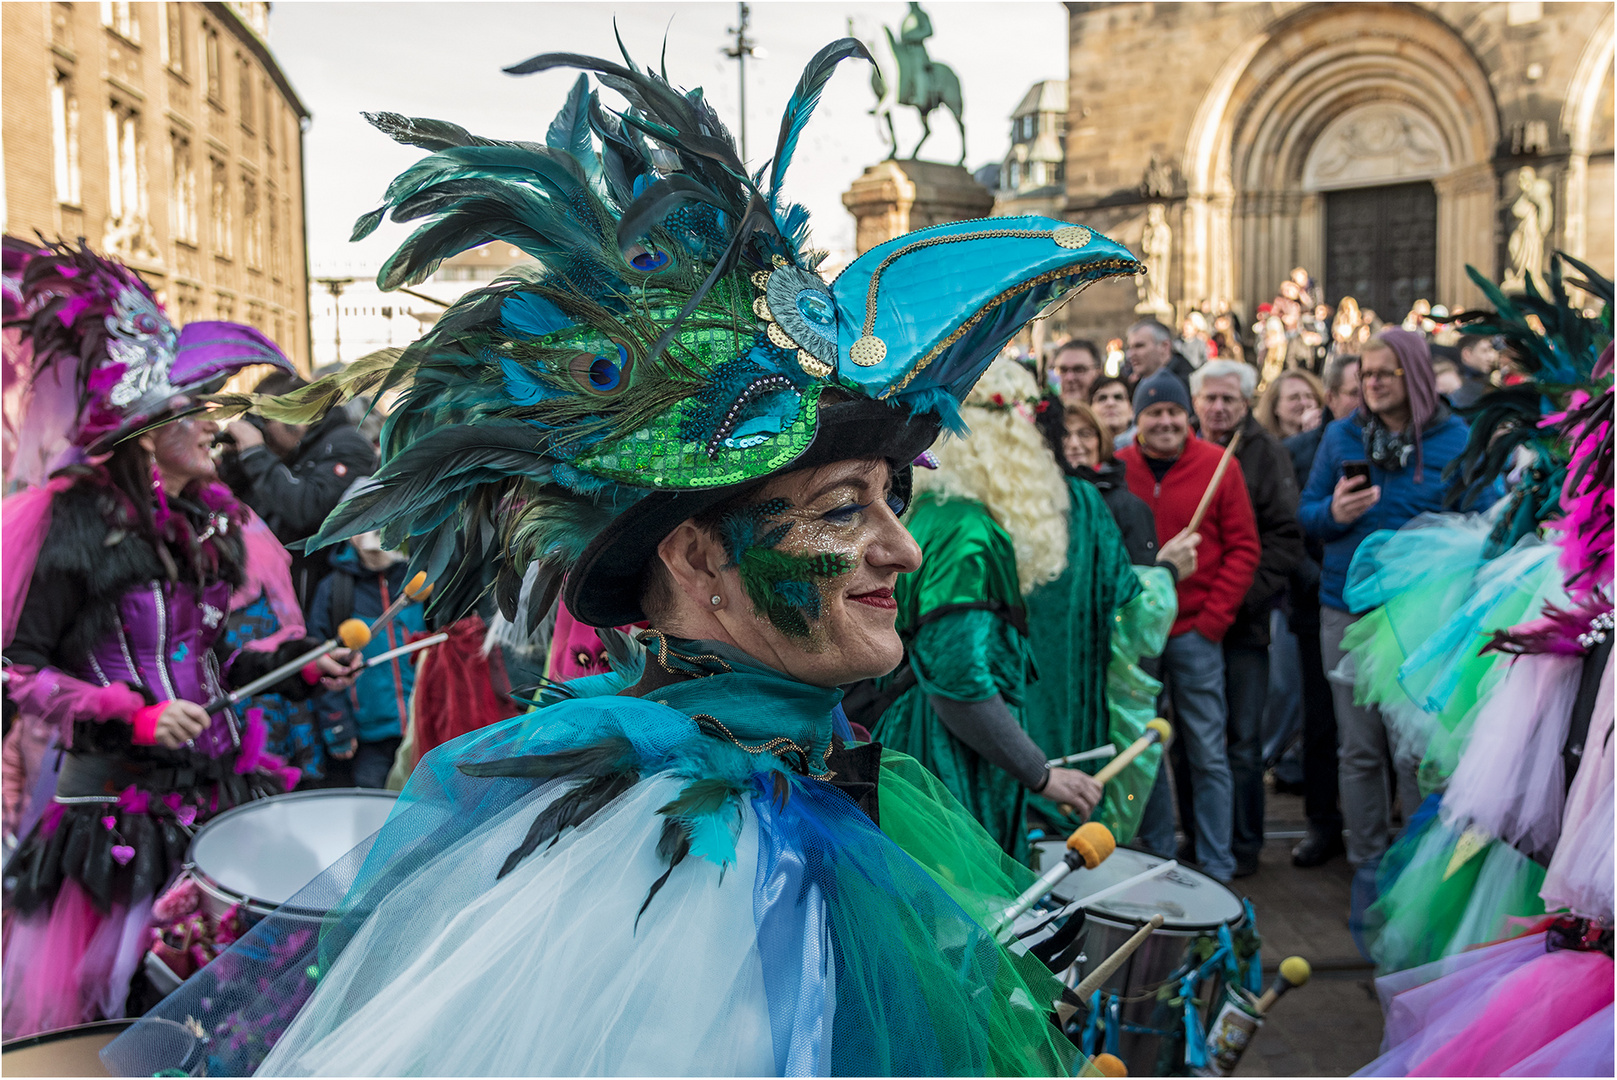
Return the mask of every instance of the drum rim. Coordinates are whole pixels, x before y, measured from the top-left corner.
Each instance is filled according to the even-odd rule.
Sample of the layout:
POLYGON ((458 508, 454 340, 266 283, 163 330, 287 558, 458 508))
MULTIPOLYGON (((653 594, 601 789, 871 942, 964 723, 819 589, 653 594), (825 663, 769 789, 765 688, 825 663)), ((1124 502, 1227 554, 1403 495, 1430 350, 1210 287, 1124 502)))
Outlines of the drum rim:
POLYGON ((197 882, 198 886, 217 900, 244 907, 255 914, 266 915, 277 912, 308 917, 323 917, 327 912, 289 906, 289 902, 278 904, 240 893, 213 878, 196 863, 196 845, 209 830, 235 816, 244 816, 270 802, 284 803, 293 801, 341 796, 359 796, 367 798, 386 798, 396 803, 399 793, 386 789, 351 787, 347 788, 321 788, 289 792, 243 803, 211 818, 196 830, 188 843, 182 869, 197 882))
POLYGON ((0 1053, 2 1053, 44 1045, 74 1036, 91 1034, 102 1031, 119 1030, 126 1030, 137 1022, 138 1018, 119 1018, 88 1022, 84 1024, 42 1032, 7 1040, 0 1044, 0 1053))
MULTIPOLYGON (((1213 886, 1223 890, 1235 899, 1241 910, 1226 920, 1196 922, 1165 915, 1163 927, 1158 928, 1157 933, 1172 936, 1195 937, 1217 932, 1220 926, 1238 927, 1246 922, 1245 897, 1230 886, 1195 867, 1184 863, 1179 863, 1178 868, 1194 873, 1213 886)), ((1100 922, 1117 929, 1136 930, 1145 926, 1150 920, 1150 914, 1138 917, 1112 912, 1103 906, 1082 908, 1087 921, 1100 922)), ((1177 861, 1164 858, 1130 844, 1117 846, 1116 852, 1127 851, 1164 862, 1177 861)), ((1059 839, 1035 841, 1033 846, 1037 848, 1047 845, 1063 845, 1059 839)))

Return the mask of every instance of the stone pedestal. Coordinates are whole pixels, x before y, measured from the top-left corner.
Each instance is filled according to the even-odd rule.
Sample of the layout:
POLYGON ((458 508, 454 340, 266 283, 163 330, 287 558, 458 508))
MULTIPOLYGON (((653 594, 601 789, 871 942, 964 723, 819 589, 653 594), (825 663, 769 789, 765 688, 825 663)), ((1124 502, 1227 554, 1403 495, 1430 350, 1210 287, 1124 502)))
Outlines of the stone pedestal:
POLYGON ((961 166, 921 161, 888 160, 867 168, 841 199, 857 220, 856 249, 860 254, 890 239, 926 226, 990 215, 994 197, 961 166))

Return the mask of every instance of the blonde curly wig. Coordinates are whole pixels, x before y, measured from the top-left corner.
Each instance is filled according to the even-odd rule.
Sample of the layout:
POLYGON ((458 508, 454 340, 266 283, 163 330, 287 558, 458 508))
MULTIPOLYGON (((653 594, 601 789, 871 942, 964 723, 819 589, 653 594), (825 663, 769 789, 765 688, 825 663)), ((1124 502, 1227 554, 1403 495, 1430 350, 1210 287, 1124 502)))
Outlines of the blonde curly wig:
POLYGON ((965 438, 949 436, 932 449, 940 468, 914 470, 915 493, 930 492, 940 498, 967 498, 981 503, 1014 543, 1020 589, 1023 595, 1058 578, 1065 568, 1068 539, 1069 496, 1064 476, 1032 418, 1039 398, 1035 377, 1016 361, 1002 356, 991 365, 964 403, 961 413, 971 432, 965 438))

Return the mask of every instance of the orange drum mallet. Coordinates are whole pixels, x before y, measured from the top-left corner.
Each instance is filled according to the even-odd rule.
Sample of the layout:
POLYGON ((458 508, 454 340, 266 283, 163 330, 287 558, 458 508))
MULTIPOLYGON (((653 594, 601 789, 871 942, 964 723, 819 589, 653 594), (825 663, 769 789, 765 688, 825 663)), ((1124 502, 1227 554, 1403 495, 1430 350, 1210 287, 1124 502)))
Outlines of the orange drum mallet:
POLYGON ((237 703, 262 691, 339 648, 362 649, 371 641, 371 631, 361 619, 347 619, 339 626, 337 637, 326 641, 238 689, 209 701, 203 708, 207 713, 212 714, 237 703))
POLYGON ((1093 869, 1110 856, 1116 847, 1115 840, 1109 829, 1097 822, 1086 822, 1068 837, 1063 857, 997 917, 992 928, 996 936, 1047 894, 1072 871, 1082 868, 1093 869))
MULTIPOLYGON (((1165 720, 1159 717, 1149 722, 1144 733, 1120 753, 1113 758, 1094 775, 1096 782, 1102 786, 1114 778, 1148 748, 1158 743, 1166 745, 1172 737, 1172 726, 1165 720)), ((1071 814, 1074 808, 1069 804, 1061 804, 1062 813, 1071 814)))

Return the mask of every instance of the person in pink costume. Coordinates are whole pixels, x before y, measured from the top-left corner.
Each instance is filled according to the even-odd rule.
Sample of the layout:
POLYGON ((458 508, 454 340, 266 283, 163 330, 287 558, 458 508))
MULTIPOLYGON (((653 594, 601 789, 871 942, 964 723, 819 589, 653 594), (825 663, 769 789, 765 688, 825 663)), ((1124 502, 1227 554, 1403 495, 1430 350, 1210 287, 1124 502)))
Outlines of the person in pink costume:
MULTIPOLYGON (((123 1015, 155 894, 180 869, 192 825, 241 802, 285 790, 279 762, 263 753, 263 724, 255 713, 201 706, 306 650, 302 634, 268 650, 228 653, 217 646, 233 593, 247 585, 250 553, 256 549, 251 518, 214 476, 211 449, 218 428, 199 408, 199 398, 250 363, 291 367, 273 343, 249 326, 201 321, 176 330, 136 274, 81 247, 28 245, 6 238, 2 265, 7 383, 22 390, 20 434, 9 480, 22 489, 4 500, 3 624, 8 696, 53 739, 54 789, 9 861, 0 1000, 5 1038, 123 1015)), ((330 657, 275 687, 297 695, 347 681, 350 661, 330 657)))

